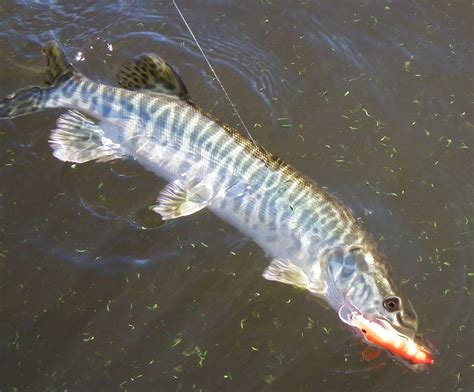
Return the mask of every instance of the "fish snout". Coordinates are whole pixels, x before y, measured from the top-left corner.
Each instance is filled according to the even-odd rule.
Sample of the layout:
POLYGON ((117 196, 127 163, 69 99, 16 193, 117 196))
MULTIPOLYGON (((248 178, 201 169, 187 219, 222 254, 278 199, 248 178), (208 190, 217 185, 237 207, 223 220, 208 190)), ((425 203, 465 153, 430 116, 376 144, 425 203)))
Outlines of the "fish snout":
POLYGON ((418 321, 416 315, 406 311, 402 310, 396 314, 396 319, 391 323, 393 328, 399 333, 404 336, 412 340, 416 338, 418 327, 418 321))

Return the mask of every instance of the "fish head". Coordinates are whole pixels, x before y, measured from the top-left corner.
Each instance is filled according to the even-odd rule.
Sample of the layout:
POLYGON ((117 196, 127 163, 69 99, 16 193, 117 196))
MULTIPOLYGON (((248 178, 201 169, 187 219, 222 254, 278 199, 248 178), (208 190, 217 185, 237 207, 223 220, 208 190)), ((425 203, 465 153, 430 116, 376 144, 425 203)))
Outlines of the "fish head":
MULTIPOLYGON (((350 315, 357 311, 364 319, 376 322, 391 333, 395 333, 408 341, 421 342, 422 337, 418 335, 418 318, 411 302, 402 292, 391 277, 391 273, 385 260, 385 256, 377 251, 373 247, 351 246, 332 249, 325 254, 322 261, 321 271, 326 287, 325 299, 339 314, 340 318, 354 329, 357 334, 362 336, 367 342, 367 338, 358 327, 353 325, 350 320, 350 315)), ((407 363, 406 358, 396 358, 416 371, 422 370, 420 364, 407 363)), ((382 345, 378 345, 371 340, 370 344, 379 348, 388 349, 382 345)))

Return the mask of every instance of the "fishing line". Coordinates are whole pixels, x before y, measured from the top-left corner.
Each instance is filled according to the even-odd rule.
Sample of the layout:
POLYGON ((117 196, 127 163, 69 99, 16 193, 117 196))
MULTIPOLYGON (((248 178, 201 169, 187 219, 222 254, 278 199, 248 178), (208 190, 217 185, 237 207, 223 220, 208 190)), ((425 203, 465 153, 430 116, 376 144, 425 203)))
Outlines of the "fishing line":
POLYGON ((249 138, 257 148, 257 144, 253 138, 250 132, 239 113, 237 109, 224 87, 221 81, 209 60, 198 41, 188 23, 175 0, 172 1, 176 9, 180 16, 193 39, 204 58, 208 66, 212 72, 215 78, 223 92, 224 92, 225 96, 246 132, 249 138))

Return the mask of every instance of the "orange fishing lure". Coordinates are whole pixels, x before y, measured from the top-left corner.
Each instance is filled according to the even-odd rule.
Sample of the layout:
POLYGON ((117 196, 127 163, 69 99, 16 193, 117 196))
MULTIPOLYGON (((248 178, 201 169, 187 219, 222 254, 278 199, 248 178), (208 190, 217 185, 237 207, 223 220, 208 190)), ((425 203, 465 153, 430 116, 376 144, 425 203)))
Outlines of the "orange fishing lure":
POLYGON ((372 343, 377 346, 385 349, 389 351, 394 355, 401 357, 410 361, 415 364, 433 364, 434 362, 431 354, 428 349, 412 340, 402 336, 395 331, 387 329, 377 322, 366 319, 362 314, 351 314, 351 324, 359 329, 364 335, 367 341, 372 343))

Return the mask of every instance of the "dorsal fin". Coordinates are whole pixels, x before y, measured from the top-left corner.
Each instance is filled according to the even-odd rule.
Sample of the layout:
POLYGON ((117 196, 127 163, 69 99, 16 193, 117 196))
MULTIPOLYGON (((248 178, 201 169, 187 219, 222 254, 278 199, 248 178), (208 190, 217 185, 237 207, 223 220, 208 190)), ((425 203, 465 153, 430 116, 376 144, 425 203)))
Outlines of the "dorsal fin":
POLYGON ((46 70, 43 77, 45 85, 53 85, 58 82, 61 77, 68 77, 72 76, 73 70, 72 66, 67 59, 64 53, 57 42, 51 41, 45 44, 42 49, 42 54, 46 57, 47 63, 46 70))
POLYGON ((160 57, 156 54, 152 53, 146 53, 129 62, 123 64, 120 68, 117 74, 117 80, 119 85, 123 88, 131 90, 146 90, 159 93, 176 96, 184 100, 190 100, 187 89, 180 77, 173 68, 169 65, 160 57))

